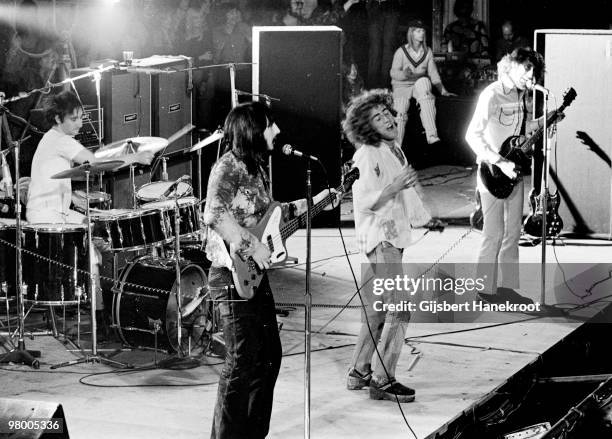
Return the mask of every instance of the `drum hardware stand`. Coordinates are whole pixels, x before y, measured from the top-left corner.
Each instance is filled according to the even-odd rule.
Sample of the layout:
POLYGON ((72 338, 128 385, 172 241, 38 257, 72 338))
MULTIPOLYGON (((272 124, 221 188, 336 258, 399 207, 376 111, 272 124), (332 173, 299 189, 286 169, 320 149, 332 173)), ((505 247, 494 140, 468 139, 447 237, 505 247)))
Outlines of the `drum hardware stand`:
POLYGON ((162 170, 161 177, 161 181, 168 181, 167 164, 167 157, 162 157, 160 158, 162 165, 162 170))
POLYGON ((132 208, 135 209, 137 208, 137 199, 136 195, 135 178, 135 166, 134 164, 130 164, 129 168, 130 180, 130 187, 132 194, 132 208))
POLYGON ((161 329, 161 320, 159 319, 154 320, 150 318, 148 318, 149 322, 149 326, 153 329, 152 330, 154 337, 154 364, 157 369, 158 366, 157 356, 158 348, 158 333, 161 329))
POLYGON ((0 94, 0 142, 3 134, 7 143, 8 149, 12 148, 14 153, 16 190, 15 193, 16 200, 15 204, 16 226, 15 244, 16 248, 16 289, 18 316, 19 320, 18 329, 18 341, 16 347, 10 339, 9 340, 15 348, 0 358, 0 363, 19 363, 26 364, 36 369, 40 367, 39 361, 35 357, 40 357, 40 351, 30 351, 26 350, 24 339, 24 299, 22 263, 21 227, 20 182, 20 170, 19 165, 20 153, 20 142, 13 142, 8 123, 5 108, 2 101, 3 94, 0 94))
MULTIPOLYGON (((88 276, 90 292, 91 310, 91 324, 92 340, 91 355, 85 354, 82 358, 75 360, 62 363, 51 366, 52 369, 84 363, 95 362, 102 363, 127 368, 133 368, 132 365, 114 360, 98 355, 97 346, 97 333, 96 310, 96 288, 93 270, 93 254, 94 250, 92 238, 92 230, 89 201, 86 206, 87 235, 88 249, 88 276)), ((85 169, 86 193, 86 200, 89 200, 89 184, 90 170, 89 166, 85 169)))
POLYGON ((165 368, 174 369, 177 365, 177 361, 182 362, 188 361, 192 362, 198 367, 200 363, 199 360, 190 356, 185 356, 183 351, 182 340, 182 307, 181 284, 180 249, 180 213, 178 201, 179 197, 176 191, 174 196, 175 206, 174 210, 175 214, 174 222, 175 234, 174 239, 175 253, 174 258, 176 274, 176 289, 175 289, 177 309, 176 323, 177 327, 177 355, 164 359, 155 365, 159 368, 165 368))

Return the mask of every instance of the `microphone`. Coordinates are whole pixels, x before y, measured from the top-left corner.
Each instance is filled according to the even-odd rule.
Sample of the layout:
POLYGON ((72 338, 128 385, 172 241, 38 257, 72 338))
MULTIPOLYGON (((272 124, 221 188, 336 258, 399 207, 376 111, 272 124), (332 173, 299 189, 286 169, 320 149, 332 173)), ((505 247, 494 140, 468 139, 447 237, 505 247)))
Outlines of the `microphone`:
POLYGON ((298 150, 297 150, 292 146, 288 144, 285 144, 282 148, 282 153, 289 156, 292 155, 299 157, 305 158, 309 160, 315 161, 319 161, 320 160, 316 157, 303 153, 298 150))
POLYGON ((552 95, 552 93, 546 88, 540 85, 535 83, 534 81, 531 81, 527 83, 528 85, 526 86, 530 89, 535 90, 542 92, 545 95, 552 95))
POLYGON ((178 186, 181 182, 191 181, 191 177, 187 175, 184 175, 178 179, 173 183, 169 186, 169 188, 161 195, 164 197, 168 197, 178 186))

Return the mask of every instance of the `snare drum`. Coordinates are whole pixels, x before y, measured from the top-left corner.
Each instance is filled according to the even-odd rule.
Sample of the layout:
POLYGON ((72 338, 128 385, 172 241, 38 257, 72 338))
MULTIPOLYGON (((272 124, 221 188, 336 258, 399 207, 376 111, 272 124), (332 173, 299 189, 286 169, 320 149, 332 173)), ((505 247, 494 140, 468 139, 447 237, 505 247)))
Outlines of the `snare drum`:
POLYGON ((82 295, 86 290, 88 283, 88 249, 86 235, 86 226, 79 224, 30 224, 23 227, 23 262, 23 281, 27 288, 26 300, 42 304, 53 305, 60 305, 75 304, 82 300, 82 295))
POLYGON ((179 219, 180 223, 179 228, 179 235, 182 236, 195 234, 200 232, 199 201, 196 197, 187 197, 176 200, 171 200, 148 203, 142 206, 143 209, 154 209, 160 212, 163 218, 164 224, 164 230, 167 232, 166 237, 167 242, 175 238, 175 213, 176 203, 178 202, 179 219))
POLYGON ((137 250, 166 241, 169 230, 165 229, 165 222, 161 211, 150 209, 114 209, 106 211, 95 211, 90 214, 94 222, 93 236, 101 238, 110 245, 111 250, 115 251, 120 250, 137 250))
POLYGON ((141 203, 145 203, 157 201, 161 201, 170 199, 187 197, 193 195, 193 189, 191 185, 184 181, 179 182, 176 186, 168 195, 164 195, 167 190, 176 183, 173 181, 162 181, 158 182, 154 182, 143 185, 138 190, 136 196, 141 203))
MULTIPOLYGON (((111 198, 110 194, 104 192, 98 191, 89 191, 89 204, 90 208, 101 209, 105 210, 110 209, 111 205, 111 198)), ((76 210, 82 213, 86 213, 86 192, 82 190, 76 190, 72 192, 72 202, 76 210)))
POLYGON ((16 233, 15 220, 6 219, 2 219, 0 223, 0 254, 0 296, 15 296, 16 274, 16 251, 14 246, 16 243, 16 233))
MULTIPOLYGON (((175 352, 179 348, 177 334, 177 310, 175 261, 171 259, 159 259, 146 256, 131 262, 123 269, 113 288, 112 322, 123 342, 129 346, 155 348, 155 326, 158 325, 157 340, 158 349, 175 352)), ((206 302, 197 297, 204 295, 207 288, 207 277, 203 270, 195 265, 183 265, 181 269, 181 281, 180 288, 182 309, 186 309, 192 300, 200 300, 200 304, 181 321, 185 327, 203 314, 202 310, 206 302)), ((183 329, 181 344, 186 347, 190 337, 190 331, 183 329)))

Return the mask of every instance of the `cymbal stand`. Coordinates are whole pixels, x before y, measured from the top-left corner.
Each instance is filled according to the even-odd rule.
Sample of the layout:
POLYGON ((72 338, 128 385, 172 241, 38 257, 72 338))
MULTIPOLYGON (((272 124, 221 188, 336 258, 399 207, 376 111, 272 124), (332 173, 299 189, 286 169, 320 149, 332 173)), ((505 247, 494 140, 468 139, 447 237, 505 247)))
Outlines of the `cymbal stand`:
POLYGON ((231 100, 231 107, 234 108, 238 105, 238 95, 236 89, 236 65, 230 62, 229 66, 230 78, 231 100))
POLYGON ((97 344, 96 298, 96 289, 93 266, 93 256, 94 248, 92 238, 92 227, 91 222, 89 200, 90 164, 89 164, 85 171, 86 191, 86 211, 87 231, 88 253, 88 276, 91 306, 91 326, 92 340, 91 355, 85 354, 83 358, 54 365, 49 368, 54 369, 83 363, 103 363, 120 367, 128 368, 132 368, 132 365, 124 363, 98 355, 97 344))
POLYGON ((23 273, 22 268, 21 216, 20 193, 20 170, 19 166, 20 152, 20 142, 13 142, 8 123, 5 109, 2 104, 2 97, 0 94, 0 142, 3 134, 7 142, 8 148, 13 148, 14 153, 15 179, 17 187, 15 193, 16 200, 15 204, 16 222, 15 247, 16 247, 16 288, 18 315, 18 339, 17 346, 12 350, 0 358, 0 363, 19 363, 26 364, 36 369, 40 367, 39 361, 35 357, 41 356, 39 351, 29 351, 25 349, 24 334, 24 322, 25 318, 24 297, 23 273))
POLYGON ((180 249, 180 213, 178 201, 178 190, 176 190, 174 195, 175 207, 174 228, 175 226, 175 259, 176 281, 176 290, 177 316, 177 351, 179 356, 183 356, 182 345, 182 308, 181 285, 180 249))
POLYGON ((177 309, 176 323, 177 327, 177 355, 163 360, 157 363, 156 367, 161 368, 169 368, 171 369, 177 365, 177 360, 183 362, 187 361, 195 365, 199 365, 200 361, 190 356, 185 356, 182 346, 182 306, 181 283, 180 250, 180 213, 178 201, 179 197, 176 192, 174 196, 175 206, 175 215, 174 219, 175 237, 174 243, 175 247, 174 252, 176 276, 176 286, 175 290, 177 309))
POLYGON ((135 166, 134 164, 130 164, 129 168, 130 180, 130 187, 132 194, 132 208, 135 209, 137 208, 137 199, 136 195, 135 178, 135 166))

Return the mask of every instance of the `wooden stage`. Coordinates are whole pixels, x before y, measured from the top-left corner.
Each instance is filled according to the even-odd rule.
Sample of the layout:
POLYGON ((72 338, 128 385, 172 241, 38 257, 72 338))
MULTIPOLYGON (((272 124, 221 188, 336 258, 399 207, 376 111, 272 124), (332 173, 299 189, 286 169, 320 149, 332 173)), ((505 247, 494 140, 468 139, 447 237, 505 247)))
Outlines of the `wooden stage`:
MULTIPOLYGON (((398 380, 416 389, 416 402, 401 405, 407 424, 395 402, 370 400, 367 391, 348 391, 345 387, 345 378, 360 323, 357 298, 341 313, 341 307, 353 296, 355 288, 337 230, 316 228, 313 232, 313 317, 311 395, 311 436, 322 438, 383 438, 412 437, 407 422, 418 438, 430 438, 445 431, 449 423, 471 410, 518 372, 537 361, 543 353, 568 336, 581 325, 580 321, 549 318, 534 319, 523 314, 500 314, 498 322, 507 324, 490 327, 491 323, 410 323, 407 333, 407 343, 402 352, 397 371, 398 380)), ((50 365, 77 358, 79 354, 51 336, 26 338, 26 348, 42 350, 40 371, 21 365, 3 365, 0 373, 3 398, 54 402, 62 404, 71 438, 93 439, 114 437, 144 439, 209 437, 221 358, 201 356, 206 365, 186 370, 157 369, 122 371, 101 364, 87 364, 51 370, 50 365)), ((279 318, 284 355, 276 391, 269 438, 298 438, 304 436, 304 314, 303 310, 304 264, 273 269, 271 277, 276 300, 289 314, 279 318)), ((456 225, 441 233, 430 233, 417 239, 404 261, 433 261, 445 254, 444 262, 472 262, 480 233, 456 225)), ((554 248, 559 263, 609 261, 609 243, 604 241, 573 242, 554 248)), ((146 367, 153 363, 153 352, 135 350, 120 353, 115 359, 146 367)), ((305 255, 305 232, 301 229, 288 241, 290 254, 303 262, 305 255)), ((360 261, 352 228, 344 228, 343 232, 354 268, 358 275, 360 261)), ((521 247, 521 261, 539 262, 541 247, 521 247)), ((534 288, 523 292, 538 300, 540 291, 534 288)), ((591 315, 603 305, 589 307, 591 315)))

